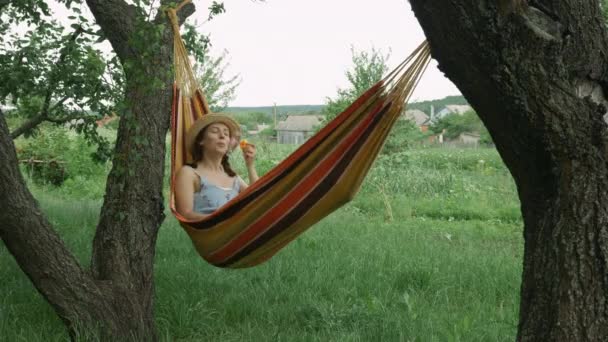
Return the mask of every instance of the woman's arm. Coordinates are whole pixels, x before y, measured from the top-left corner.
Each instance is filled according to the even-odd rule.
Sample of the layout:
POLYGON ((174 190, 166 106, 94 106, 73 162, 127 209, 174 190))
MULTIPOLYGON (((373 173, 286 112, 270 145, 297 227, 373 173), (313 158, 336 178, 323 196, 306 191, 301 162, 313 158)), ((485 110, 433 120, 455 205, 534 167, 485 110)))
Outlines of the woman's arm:
POLYGON ((188 166, 184 166, 177 172, 175 183, 175 194, 176 208, 177 212, 187 219, 194 220, 203 219, 209 215, 198 213, 193 210, 194 204, 194 198, 195 186, 197 177, 193 169, 188 166))
POLYGON ((248 188, 249 186, 240 176, 236 176, 238 177, 239 187, 239 193, 242 192, 248 188))
POLYGON ((250 185, 255 182, 259 179, 254 163, 255 159, 256 151, 255 145, 247 144, 243 149, 243 154, 247 168, 250 185))
POLYGON ((248 174, 249 182, 252 183, 256 182, 259 178, 259 177, 256 170, 254 165, 250 165, 252 166, 248 166, 248 174))

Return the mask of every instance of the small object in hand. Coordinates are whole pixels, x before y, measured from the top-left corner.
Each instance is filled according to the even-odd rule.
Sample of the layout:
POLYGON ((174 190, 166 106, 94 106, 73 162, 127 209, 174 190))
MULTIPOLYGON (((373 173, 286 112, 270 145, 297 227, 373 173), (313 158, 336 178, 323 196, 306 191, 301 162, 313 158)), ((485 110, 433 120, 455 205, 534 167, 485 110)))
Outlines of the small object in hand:
POLYGON ((246 148, 249 143, 248 142, 246 139, 244 139, 240 141, 240 147, 243 151, 246 148))

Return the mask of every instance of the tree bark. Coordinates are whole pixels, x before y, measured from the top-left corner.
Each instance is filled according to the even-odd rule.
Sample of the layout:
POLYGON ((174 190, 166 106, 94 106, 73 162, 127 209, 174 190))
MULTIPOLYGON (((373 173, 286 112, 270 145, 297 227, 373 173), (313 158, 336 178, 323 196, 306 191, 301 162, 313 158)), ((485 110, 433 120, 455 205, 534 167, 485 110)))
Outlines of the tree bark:
MULTIPOLYGON (((153 267, 157 234, 164 217, 164 209, 162 192, 166 134, 169 128, 172 96, 173 75, 169 71, 173 64, 173 36, 170 25, 165 25, 158 50, 145 60, 145 64, 133 70, 126 69, 126 96, 127 110, 121 117, 112 169, 108 178, 105 198, 93 245, 92 270, 95 278, 111 281, 117 292, 115 304, 120 305, 128 317, 127 321, 134 325, 129 329, 147 337, 155 330, 153 311, 154 286, 153 267), (160 87, 148 87, 149 82, 159 82, 160 87)), ((110 1, 86 0, 95 17, 106 34, 123 65, 141 57, 149 51, 141 51, 132 45, 138 20, 135 8, 119 1, 115 4, 110 1)), ((155 22, 166 22, 165 13, 159 12, 155 22)), ((194 13, 191 5, 182 11, 182 16, 194 13)))
MULTIPOLYGON (((159 29, 153 26, 167 21, 162 10, 153 22, 146 21, 146 16, 134 6, 126 4, 123 0, 87 0, 88 5, 124 66, 133 64, 137 67, 126 68, 126 107, 119 127, 112 169, 108 178, 106 192, 93 245, 91 272, 84 271, 57 235, 29 192, 19 171, 14 147, 4 117, 0 115, 0 160, 7 161, 0 164, 0 236, 22 269, 67 325, 72 336, 76 336, 80 328, 88 330, 94 328, 105 339, 113 338, 143 340, 156 340, 156 334, 153 313, 154 295, 153 264, 157 232, 164 218, 162 190, 164 169, 165 139, 169 127, 173 77, 169 71, 173 63, 172 34, 170 24, 159 29), (136 42, 141 31, 161 32, 138 46, 136 42)), ((181 21, 194 12, 194 6, 190 5, 183 8, 180 14, 181 21)))
POLYGON ((576 0, 524 1, 436 0, 411 0, 411 5, 425 32, 440 68, 458 87, 474 108, 490 132, 500 154, 513 176, 517 187, 524 223, 524 256, 518 341, 608 341, 608 133, 605 119, 608 89, 608 38, 598 0, 583 2, 576 0))
POLYGON ((13 140, 24 134, 31 131, 43 122, 46 121, 46 115, 43 113, 39 113, 39 114, 32 118, 31 118, 24 123, 22 125, 10 132, 10 136, 13 140))

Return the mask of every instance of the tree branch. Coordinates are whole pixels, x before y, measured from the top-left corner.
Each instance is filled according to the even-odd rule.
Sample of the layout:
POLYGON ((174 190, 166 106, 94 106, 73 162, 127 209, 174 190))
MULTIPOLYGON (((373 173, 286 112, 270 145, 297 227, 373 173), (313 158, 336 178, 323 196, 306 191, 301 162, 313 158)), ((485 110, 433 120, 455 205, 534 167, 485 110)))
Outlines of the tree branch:
POLYGON ((75 114, 67 115, 62 117, 54 118, 49 118, 45 121, 51 122, 57 124, 63 124, 70 121, 74 120, 83 119, 87 117, 86 114, 81 113, 77 113, 75 114))
POLYGON ((134 52, 129 45, 129 41, 133 34, 135 29, 135 24, 137 16, 137 7, 128 4, 123 0, 86 0, 87 4, 94 16, 98 24, 102 29, 110 42, 115 52, 123 63, 131 56, 134 56, 134 52))
POLYGON ((46 112, 42 112, 38 115, 32 118, 18 128, 13 131, 10 135, 13 140, 17 138, 23 134, 33 129, 41 123, 45 121, 59 124, 64 123, 73 119, 77 119, 83 116, 81 115, 67 116, 63 118, 54 118, 47 114, 53 112, 60 106, 68 99, 71 97, 66 96, 56 103, 46 112))
POLYGON ((30 119, 23 124, 12 132, 10 134, 11 139, 15 139, 27 132, 31 131, 33 129, 46 120, 47 120, 47 116, 45 112, 41 112, 40 114, 30 119))
POLYGON ((66 95, 59 101, 54 104, 53 105, 49 110, 49 112, 52 112, 60 106, 67 100, 71 97, 67 95, 66 95))

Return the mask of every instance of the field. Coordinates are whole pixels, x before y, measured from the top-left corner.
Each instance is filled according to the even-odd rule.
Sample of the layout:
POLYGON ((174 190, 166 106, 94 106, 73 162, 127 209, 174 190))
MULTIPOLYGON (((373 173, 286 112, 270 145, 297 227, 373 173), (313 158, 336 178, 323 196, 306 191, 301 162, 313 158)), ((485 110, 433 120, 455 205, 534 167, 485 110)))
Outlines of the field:
MULTIPOLYGON (((416 147, 397 153, 380 156, 357 197, 346 206, 323 220, 264 265, 244 270, 226 270, 214 268, 200 259, 174 218, 168 215, 159 235, 155 268, 157 328, 162 341, 514 341, 517 326, 523 243, 519 204, 513 180, 494 149, 469 149, 416 147)), ((0 341, 64 341, 67 337, 63 325, 20 270, 4 246, 0 244, 0 341)), ((84 265, 89 263, 91 243, 101 204, 105 170, 91 173, 89 178, 71 179, 60 188, 36 184, 30 179, 31 188, 53 224, 84 265)), ((258 170, 264 173, 291 151, 290 147, 259 142, 258 170)), ((236 168, 243 171, 243 164, 236 160, 236 168)))

